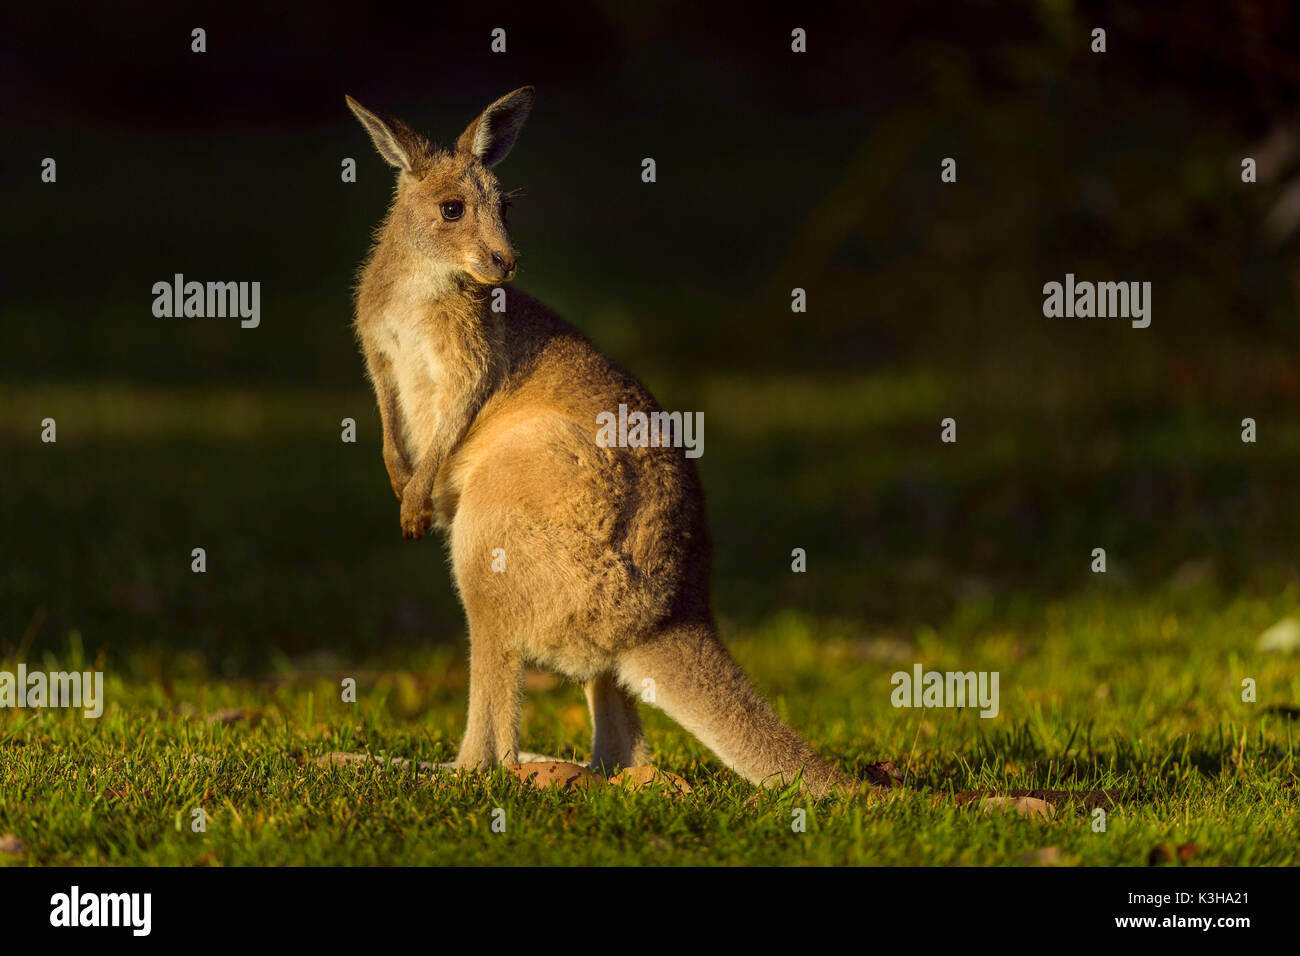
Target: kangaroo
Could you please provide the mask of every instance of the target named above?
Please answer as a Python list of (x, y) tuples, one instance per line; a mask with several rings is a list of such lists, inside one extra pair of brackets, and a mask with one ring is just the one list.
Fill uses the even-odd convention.
[(621, 405), (650, 414), (660, 408), (643, 384), (602, 355), (582, 333), (537, 301), (508, 286), (519, 265), (505, 226), (510, 202), (491, 170), (507, 156), (535, 100), (533, 87), (521, 87), (490, 104), (448, 148), (438, 147), (396, 119), (382, 117), (346, 97), (382, 158), (398, 170), (394, 197), (360, 273), (354, 326), (378, 403), (383, 435), (383, 458), (399, 507), (403, 536), (418, 540), (435, 525), (447, 538), (454, 581), (468, 621), (470, 649), (468, 720), (455, 768), (485, 768), (517, 762), (522, 670), (529, 661), (584, 684), (594, 728), (590, 767), (603, 775), (648, 762), (635, 696), (653, 687), (653, 702), (710, 748), (729, 767), (756, 785), (783, 786), (797, 780), (814, 797), (855, 786), (781, 721), (720, 643), (709, 604), (711, 554), (702, 490), (692, 461), (674, 447), (603, 447), (597, 440), (597, 416)]

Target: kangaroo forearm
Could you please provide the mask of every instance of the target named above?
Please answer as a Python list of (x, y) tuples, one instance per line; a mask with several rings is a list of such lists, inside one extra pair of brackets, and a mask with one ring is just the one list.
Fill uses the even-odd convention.
[(431, 493), (438, 472), (452, 450), (468, 429), (471, 419), (468, 414), (456, 416), (454, 421), (442, 424), (425, 447), (424, 452), (414, 467), (411, 480), (415, 487), (427, 495)]
[(460, 395), (459, 401), (450, 402), (444, 407), (432, 434), (425, 443), (419, 459), (414, 463), (412, 481), (418, 482), (417, 487), (431, 491), (438, 471), (456, 446), (464, 437), (490, 391), (490, 383), (481, 379), (463, 382), (457, 381), (449, 382), (448, 393)]
[(391, 471), (394, 464), (400, 464), (410, 471), (410, 465), (403, 448), (400, 436), (401, 426), (396, 409), (386, 412), (381, 405), (381, 421), (383, 437), (383, 456)]
[(400, 522), (404, 537), (419, 540), (432, 522), (432, 495), (438, 473), (449, 452), (465, 429), (459, 429), (454, 439), (450, 437), (454, 430), (443, 427), (435, 436), (418, 462), (409, 480), (398, 494), (401, 503)]
[(411, 478), (412, 469), (402, 444), (402, 434), (403, 424), (394, 389), (380, 378), (375, 379), (375, 389), (379, 407), (382, 432), (382, 455), (394, 492), (400, 500), (404, 488)]
[[(426, 442), (407, 483), (398, 493), (401, 504), (400, 522), (405, 538), (419, 540), (432, 522), (432, 497), (438, 474), (454, 448), (462, 440), (481, 404), (477, 397), (479, 390), (475, 389), (459, 401), (447, 401), (430, 437)], [(449, 388), (456, 383), (448, 382)]]

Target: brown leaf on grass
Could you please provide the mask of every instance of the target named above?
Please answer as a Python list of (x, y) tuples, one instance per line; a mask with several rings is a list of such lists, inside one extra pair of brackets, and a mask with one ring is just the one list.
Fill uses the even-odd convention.
[(659, 783), (665, 791), (677, 794), (687, 794), (692, 792), (690, 785), (680, 776), (648, 765), (625, 768), (608, 780), (610, 784), (627, 787), (639, 790)]
[(1060, 847), (1050, 846), (1029, 851), (1021, 855), (1020, 859), (1023, 864), (1045, 866), (1056, 865), (1062, 861), (1062, 853)]
[(988, 798), (1030, 798), (1048, 803), (1055, 808), (1070, 803), (1075, 803), (1084, 809), (1090, 810), (1097, 807), (1108, 809), (1115, 807), (1119, 802), (1120, 790), (1092, 790), (1011, 789), (997, 790), (959, 791), (952, 796), (958, 806)]
[(11, 834), (0, 835), (0, 854), (18, 855), (24, 853), (26, 848), (25, 842)]
[(1193, 843), (1184, 843), (1175, 848), (1168, 844), (1158, 845), (1148, 852), (1147, 866), (1156, 866), (1173, 862), (1176, 857), (1179, 862), (1187, 863), (1199, 854), (1199, 847)]
[(903, 784), (903, 775), (891, 761), (879, 761), (868, 764), (864, 770), (864, 775), (869, 782), (878, 787), (892, 788)]
[(1052, 804), (1037, 798), (1025, 796), (1018, 797), (996, 796), (983, 798), (979, 806), (981, 810), (986, 813), (998, 811), (1006, 813), (1015, 813), (1022, 816), (1034, 819), (1049, 819), (1055, 815), (1055, 808)]
[[(509, 765), (505, 768), (518, 779), (538, 787), (558, 786), (565, 790), (586, 788), (605, 784), (605, 779), (587, 768), (571, 762), (547, 759), (528, 761)], [(683, 794), (691, 792), (691, 786), (680, 776), (649, 766), (624, 769), (609, 782), (638, 789), (657, 782), (667, 790)], [(372, 763), (409, 769), (412, 763), (408, 760), (347, 752), (330, 752), (310, 760), (313, 766), (324, 768), (361, 765)], [(424, 773), (435, 771), (457, 771), (452, 765), (421, 762), (416, 765), (417, 771)]]
[(312, 759), (312, 764), (319, 767), (342, 766), (366, 762), (374, 759), (367, 755), (342, 752), (331, 752)]
[[(386, 759), (377, 755), (372, 755), (342, 752), (331, 752), (314, 758), (311, 762), (315, 767), (328, 767), (372, 763), (382, 766), (386, 764), (408, 770), (412, 762), (401, 758), (390, 758)], [(449, 769), (451, 764), (436, 764), (422, 760), (416, 766), (417, 772), (427, 772), (437, 769)]]
[(231, 725), (239, 722), (243, 720), (248, 716), (248, 712), (243, 708), (227, 708), (209, 714), (205, 717), (208, 723), (213, 724)]
[(563, 790), (582, 789), (603, 785), (605, 779), (586, 768), (572, 763), (556, 761), (552, 762), (507, 765), (506, 769), (520, 780), (540, 788), (557, 787)]

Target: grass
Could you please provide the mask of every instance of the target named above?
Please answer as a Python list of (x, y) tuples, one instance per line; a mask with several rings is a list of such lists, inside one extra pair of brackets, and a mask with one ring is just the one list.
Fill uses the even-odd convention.
[[(502, 774), (451, 781), (392, 766), (316, 767), (314, 758), (337, 750), (419, 761), (450, 761), (463, 725), (466, 678), (461, 622), (436, 542), (402, 543), (378, 458), (371, 402), (365, 392), (31, 385), (0, 388), (8, 484), (3, 516), (19, 548), (3, 579), (0, 669), (104, 669), (108, 706), (98, 721), (65, 711), (0, 710), (0, 829), (26, 845), (0, 865), (489, 864), (1024, 864), (1145, 865), (1165, 847), (1174, 865), (1297, 864), (1294, 717), (1300, 689), (1297, 658), (1257, 651), (1259, 633), (1300, 606), (1296, 502), (1286, 493), (1300, 433), (1293, 413), (1267, 417), (1266, 442), (1239, 443), (1234, 380), (1203, 376), (1193, 403), (1144, 369), (1099, 392), (1063, 377), (1054, 389), (996, 389), (994, 375), (902, 371), (834, 382), (708, 380), (697, 394), (668, 378), (654, 384), (669, 407), (704, 407), (709, 429), (703, 468), (718, 551), (717, 604), (728, 645), (786, 719), (849, 771), (886, 758), (907, 772), (908, 792), (886, 805), (753, 791), (664, 716), (644, 706), (656, 765), (686, 777), (694, 792), (537, 791)], [(983, 720), (972, 711), (894, 709), (890, 676), (917, 663), (934, 670), (997, 670), (1001, 713)], [(521, 743), (529, 750), (585, 759), (590, 733), (581, 689), (539, 673), (530, 676)], [(1083, 807), (1063, 807), (1050, 822), (984, 813), (934, 796), (967, 789), (1110, 789), (1121, 795), (1100, 833)], [(1288, 387), (1259, 372), (1252, 383), (1263, 409)], [(59, 444), (40, 445), (31, 423), (48, 414), (59, 420)], [(960, 418), (958, 445), (938, 446), (941, 412)], [(338, 442), (337, 422), (349, 413), (360, 422), (358, 445)], [(1089, 574), (1090, 549), (1108, 546), (1108, 574)], [(191, 546), (208, 547), (208, 574), (189, 572)], [(808, 548), (808, 573), (789, 572), (791, 547)], [(357, 679), (357, 702), (340, 700), (342, 678)], [(206, 832), (190, 829), (193, 809), (205, 810)], [(1255, 680), (1257, 701), (1242, 701), (1243, 679)], [(806, 810), (806, 833), (792, 830), (795, 809)], [(495, 809), (505, 810), (506, 832), (492, 830)]]
[[(53, 711), (6, 714), (0, 746), (0, 832), (17, 834), (28, 846), (12, 863), (99, 865), (460, 864), (1018, 864), (1036, 849), (1058, 848), (1060, 863), (1143, 865), (1158, 847), (1196, 846), (1195, 864), (1296, 864), (1295, 742), (1288, 716), (1268, 710), (1269, 698), (1296, 698), (1295, 664), (1234, 650), (1232, 640), (1282, 610), (1241, 602), (1212, 613), (1184, 595), (1134, 602), (1090, 595), (1045, 608), (1036, 647), (1021, 634), (918, 633), (911, 647), (843, 634), (827, 639), (797, 615), (780, 618), (761, 633), (732, 636), (737, 654), (789, 718), (846, 768), (886, 756), (906, 770), (914, 792), (885, 806), (833, 800), (813, 805), (792, 792), (760, 794), (716, 764), (689, 736), (653, 711), (648, 722), (658, 765), (681, 774), (695, 787), (690, 795), (600, 789), (583, 793), (541, 792), (499, 773), (482, 779), (441, 781), (396, 767), (316, 767), (311, 759), (335, 750), (430, 761), (451, 760), (463, 716), (464, 658), (449, 650), (427, 654), (401, 671), (288, 674), (258, 681), (173, 680), (140, 684), (109, 677), (109, 709), (97, 722)], [(990, 667), (1001, 672), (1002, 713), (985, 722), (968, 712), (894, 710), (887, 675), (916, 658), (933, 667)], [(934, 801), (926, 792), (987, 788), (1107, 788), (1124, 793), (1099, 834), (1083, 809), (1065, 808), (1047, 823)], [(524, 713), (524, 739), (532, 749), (582, 758), (588, 725), (579, 689), (534, 674)], [(1250, 674), (1263, 690), (1257, 704), (1240, 702), (1236, 677)], [(360, 693), (355, 705), (340, 701), (339, 678), (356, 676)], [(1129, 651), (1106, 653), (1115, 633), (1128, 635)], [(792, 831), (792, 810), (806, 810), (807, 831)], [(194, 808), (207, 814), (207, 832), (191, 831)], [(492, 830), (495, 809), (505, 809), (506, 833)], [(955, 650), (962, 641), (980, 648), (975, 660)]]

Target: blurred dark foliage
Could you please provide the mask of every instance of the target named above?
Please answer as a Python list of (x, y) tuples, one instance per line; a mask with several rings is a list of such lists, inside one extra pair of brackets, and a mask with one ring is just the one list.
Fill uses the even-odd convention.
[[(446, 141), (490, 99), (524, 82), (539, 87), (539, 106), (502, 179), (526, 191), (515, 218), (524, 287), (545, 294), (628, 363), (690, 369), (781, 367), (859, 369), (932, 348), (987, 349), (1033, 331), (1040, 282), (1097, 258), (1135, 268), (1160, 285), (1160, 312), (1191, 304), (1209, 339), (1227, 310), (1236, 325), (1295, 335), (1286, 259), (1255, 241), (1269, 190), (1242, 191), (1232, 162), (1274, 127), (1296, 121), (1294, 94), (1300, 75), (1294, 6), (1279, 2), (1151, 5), (980, 2), (944, 5), (614, 3), (418, 5), (147, 5), (10, 7), (0, 38), (0, 72), (8, 145), (1, 160), (7, 230), (8, 298), (32, 306), (44, 327), (39, 337), (5, 328), (0, 369), (9, 374), (348, 381), (355, 360), (346, 337), (321, 335), (347, 321), (347, 288), (391, 181), (341, 105), (345, 91)], [(183, 344), (138, 321), (149, 281), (185, 270), (263, 279), (269, 320), (254, 348), (223, 349), (206, 330), (182, 330)], [(59, 192), (36, 190), (33, 170), (46, 154), (61, 159)], [(808, 287), (814, 312), (793, 326), (787, 305), (792, 286)], [(961, 189), (943, 191), (936, 173), (940, 156), (959, 157)], [(359, 158), (359, 188), (339, 192), (338, 156)], [(647, 190), (637, 176), (643, 155), (657, 158), (661, 181)], [(66, 329), (69, 310), (94, 309), (94, 328)], [(808, 29), (810, 53), (789, 53), (791, 26)], [(1105, 26), (1110, 52), (1089, 53), (1089, 31)], [(492, 27), (507, 28), (508, 54), (489, 52)], [(1179, 290), (1191, 265), (1213, 289)], [(188, 51), (193, 26), (207, 30), (208, 53)]]
[[(526, 82), (538, 86), (538, 107), (499, 176), (522, 190), (510, 226), (523, 257), (519, 284), (564, 313), (675, 408), (704, 408), (711, 434), (702, 467), (717, 548), (718, 607), (748, 624), (787, 609), (884, 627), (940, 626), (952, 614), (1033, 628), (1043, 600), (1087, 587), (1081, 556), (1105, 540), (1121, 586), (1159, 588), (1184, 566), (1224, 592), (1274, 595), (1296, 576), (1294, 468), (1299, 400), (1296, 237), (1270, 238), (1262, 225), (1290, 194), (1300, 162), (1296, 13), (1291, 3), (1076, 4), (1048, 1), (935, 4), (588, 3), (507, 5), (9, 5), (0, 16), (1, 214), (0, 382), (21, 410), (0, 421), (0, 650), (55, 646), (79, 627), (91, 648), (196, 648), (233, 671), (320, 646), (364, 654), (456, 635), (462, 624), (436, 545), (401, 542), (378, 451), (374, 413), (351, 332), (351, 283), (392, 190), (392, 177), (342, 103), (345, 92), (446, 142), (492, 99)], [(1044, 319), (1041, 287), (1065, 275), (1154, 283), (1153, 325)], [(262, 282), (262, 325), (153, 318), (151, 285), (179, 271), (195, 278)], [(38, 445), (34, 421), (61, 408), (59, 445)], [(937, 421), (948, 414), (961, 420), (960, 448), (936, 444)], [(1261, 444), (1243, 447), (1236, 431), (1247, 413), (1261, 421)], [(211, 556), (206, 578), (189, 573), (189, 548), (203, 543)], [(172, 400), (197, 420), (150, 429)], [(337, 442), (343, 414), (360, 422), (360, 445)], [(809, 548), (810, 573), (789, 574), (790, 548)], [(1259, 156), (1260, 182), (1241, 183), (1240, 160)], [(958, 159), (958, 184), (939, 183), (942, 157)], [(44, 156), (58, 158), (58, 184), (39, 183)], [(790, 53), (792, 27), (808, 30), (808, 54)], [(357, 158), (358, 183), (340, 183), (341, 158)], [(791, 288), (807, 289), (808, 313), (790, 313)], [(489, 32), (507, 29), (508, 54), (490, 53)], [(1090, 30), (1107, 29), (1108, 53), (1090, 53)], [(208, 53), (190, 53), (191, 28), (206, 29)], [(658, 183), (640, 182), (644, 156), (658, 160)]]
[[(0, 72), (9, 123), (43, 123), (58, 118), (116, 131), (173, 129), (201, 133), (252, 125), (301, 127), (338, 121), (337, 88), (473, 106), (482, 98), (479, 79), (513, 72), (519, 81), (565, 91), (589, 104), (591, 116), (666, 114), (687, 100), (721, 118), (742, 102), (763, 111), (804, 111), (833, 107), (870, 112), (929, 92), (922, 65), (938, 54), (982, 96), (1010, 93), (1021, 84), (1006, 72), (1007, 50), (1058, 41), (1071, 48), (1057, 78), (1089, 69), (1088, 45), (1079, 37), (1098, 25), (1110, 31), (1111, 53), (1102, 83), (1125, 98), (1172, 95), (1194, 102), (1199, 113), (1258, 132), (1294, 105), (1299, 73), (1296, 6), (1281, 0), (1168, 4), (973, 1), (951, 5), (830, 3), (569, 2), (548, 3), (384, 4), (118, 3), (102, 8), (58, 2), (9, 7), (0, 41)], [(808, 29), (812, 52), (794, 68), (785, 57), (790, 26)], [(192, 69), (187, 37), (195, 25), (207, 29), (211, 53), (199, 69)], [(489, 53), (486, 34), (495, 25), (509, 29), (508, 60)]]

